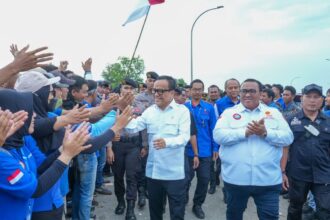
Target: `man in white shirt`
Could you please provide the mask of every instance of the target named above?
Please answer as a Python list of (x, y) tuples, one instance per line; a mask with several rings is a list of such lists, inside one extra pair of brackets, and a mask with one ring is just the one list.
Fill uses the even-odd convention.
[(171, 219), (184, 219), (185, 205), (186, 184), (184, 164), (184, 153), (185, 147), (190, 137), (190, 115), (189, 111), (185, 106), (177, 104), (173, 99), (176, 86), (175, 80), (169, 76), (160, 76), (154, 83), (153, 93), (155, 97), (155, 104), (146, 109), (141, 116), (133, 120), (126, 128), (128, 132), (136, 132), (147, 128), (149, 147), (149, 154), (146, 167), (147, 187), (149, 199), (150, 220), (162, 220), (164, 199), (165, 192), (168, 197), (170, 210)]
[(262, 86), (260, 82), (254, 79), (248, 79), (242, 83), (240, 93), (241, 103), (224, 111), (220, 117), (213, 132), (214, 140), (221, 145), (220, 151), (222, 176), (227, 197), (227, 207), (226, 216), (228, 220), (242, 220), (243, 213), (246, 208), (249, 197), (253, 197), (256, 205), (259, 219), (264, 220), (277, 220), (279, 217), (279, 195), (281, 190), (282, 176), (280, 165), (280, 161), (282, 156), (282, 147), (290, 145), (293, 140), (293, 135), (286, 121), (278, 110), (260, 103), (260, 99)]

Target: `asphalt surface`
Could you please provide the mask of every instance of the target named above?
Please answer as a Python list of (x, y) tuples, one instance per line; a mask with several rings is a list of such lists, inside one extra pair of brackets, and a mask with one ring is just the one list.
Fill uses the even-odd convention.
[[(223, 201), (223, 196), (221, 188), (223, 186), (218, 186), (216, 193), (212, 195), (208, 194), (205, 202), (202, 207), (205, 213), (205, 219), (214, 220), (226, 220), (225, 216), (226, 206)], [(126, 215), (117, 215), (114, 213), (117, 203), (115, 195), (103, 195), (97, 194), (95, 199), (100, 204), (95, 208), (96, 219), (101, 220), (124, 220)], [(185, 214), (185, 219), (190, 220), (197, 219), (192, 212), (192, 199), (196, 184), (196, 177), (193, 181), (192, 186), (190, 190), (190, 201), (186, 207)], [(250, 199), (246, 210), (244, 214), (244, 220), (258, 220), (256, 208), (254, 204), (253, 199)], [(149, 219), (148, 203), (145, 208), (142, 210), (135, 208), (135, 213), (138, 220), (145, 220)], [(280, 196), (280, 220), (286, 219), (287, 208), (288, 206), (288, 201), (281, 198)], [(165, 212), (163, 220), (170, 220), (168, 206), (167, 204), (166, 214)], [(112, 183), (106, 185), (107, 189), (108, 188), (114, 193), (113, 183), (113, 179), (114, 178), (110, 178)]]

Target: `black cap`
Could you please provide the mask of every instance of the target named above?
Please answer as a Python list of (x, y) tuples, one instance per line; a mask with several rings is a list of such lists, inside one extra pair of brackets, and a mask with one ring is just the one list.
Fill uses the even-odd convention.
[(314, 91), (318, 93), (322, 96), (322, 87), (315, 84), (309, 84), (311, 85), (306, 85), (302, 90), (302, 94), (306, 94), (310, 92)]
[(60, 82), (61, 84), (65, 84), (70, 86), (75, 84), (75, 80), (71, 79), (70, 79), (62, 74), (60, 71), (56, 70), (50, 72), (56, 77), (57, 76), (59, 76), (61, 78)]
[(183, 89), (179, 87), (178, 87), (174, 90), (176, 94), (177, 93), (179, 95), (181, 95), (183, 91)]
[(146, 73), (147, 78), (151, 78), (155, 80), (158, 80), (156, 79), (160, 76), (155, 72), (151, 71)]
[(125, 78), (123, 82), (122, 81), (122, 85), (129, 85), (133, 87), (133, 88), (137, 88), (138, 87), (136, 82), (133, 80), (129, 78)]

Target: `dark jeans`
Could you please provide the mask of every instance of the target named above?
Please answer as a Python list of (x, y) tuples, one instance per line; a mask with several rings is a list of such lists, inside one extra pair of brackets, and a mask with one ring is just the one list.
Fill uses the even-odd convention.
[(204, 202), (207, 194), (208, 186), (210, 179), (210, 170), (211, 158), (209, 157), (203, 158), (199, 158), (199, 165), (197, 169), (193, 169), (193, 158), (189, 157), (190, 173), (190, 182), (191, 182), (195, 175), (195, 171), (197, 174), (197, 183), (195, 192), (193, 200), (194, 204), (195, 205), (199, 205), (201, 206)]
[(149, 204), (150, 220), (162, 220), (163, 218), (164, 197), (167, 195), (169, 203), (170, 212), (170, 216), (171, 220), (184, 220), (185, 206), (186, 184), (186, 179), (178, 180), (159, 180), (147, 178), (147, 187), (149, 198)]
[(330, 220), (330, 184), (318, 184), (296, 180), (291, 178), (290, 183), (289, 194), (290, 202), (288, 210), (288, 215), (287, 220), (301, 220), (302, 216), (302, 207), (306, 200), (307, 195), (309, 190), (313, 193), (316, 204), (316, 210), (317, 216), (319, 220)]
[(139, 157), (140, 149), (134, 144), (128, 143), (114, 142), (113, 147), (113, 151), (115, 156), (115, 160), (112, 166), (112, 168), (114, 175), (114, 184), (115, 194), (118, 200), (124, 199), (125, 192), (124, 175), (126, 171), (126, 200), (136, 200), (137, 194), (137, 183), (136, 176), (138, 169), (139, 171), (140, 163)]
[(220, 177), (221, 167), (221, 162), (219, 158), (218, 157), (216, 161), (211, 160), (213, 161), (211, 161), (210, 180), (210, 187), (215, 187), (220, 184), (220, 179), (219, 175)]
[(279, 216), (279, 197), (281, 190), (281, 184), (277, 185), (269, 186), (243, 186), (235, 185), (224, 182), (224, 185), (227, 196), (227, 201), (226, 220), (243, 220), (243, 214), (246, 208), (249, 197), (252, 197), (257, 207), (257, 212), (259, 220), (278, 220)]

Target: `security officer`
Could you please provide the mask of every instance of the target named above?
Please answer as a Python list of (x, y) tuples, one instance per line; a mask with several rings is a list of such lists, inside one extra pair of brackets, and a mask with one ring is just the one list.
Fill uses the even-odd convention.
[[(141, 115), (144, 111), (146, 109), (150, 106), (154, 104), (154, 96), (152, 92), (153, 87), (154, 83), (158, 77), (158, 73), (151, 71), (146, 73), (147, 78), (146, 80), (147, 90), (137, 95), (134, 101), (135, 108), (134, 109), (134, 113), (137, 115)], [(146, 183), (145, 172), (147, 159), (148, 145), (148, 138), (146, 130), (145, 130), (141, 132), (140, 133), (142, 139), (141, 160), (141, 165), (142, 167), (140, 172), (139, 172), (137, 176), (138, 180), (138, 195), (139, 193), (138, 205), (141, 209), (145, 206), (146, 202)]]
[[(192, 210), (196, 217), (201, 219), (205, 219), (205, 214), (202, 209), (202, 205), (205, 200), (210, 179), (210, 174), (211, 160), (217, 160), (219, 147), (213, 140), (213, 136), (212, 132), (215, 126), (216, 122), (216, 118), (213, 105), (210, 104), (202, 100), (202, 95), (204, 88), (204, 84), (201, 80), (197, 79), (191, 82), (191, 101), (185, 103), (186, 107), (189, 109), (195, 120), (197, 127), (198, 132), (197, 136), (197, 140), (198, 154), (196, 155), (192, 148), (188, 149), (188, 154), (190, 166), (190, 182), (194, 176), (196, 170), (197, 176), (197, 184), (193, 201), (194, 203)], [(194, 169), (194, 157), (199, 157), (199, 164), (198, 168)]]
[(323, 220), (330, 219), (330, 132), (330, 118), (324, 115), (321, 110), (323, 100), (322, 93), (322, 87), (312, 84), (303, 87), (302, 106), (302, 110), (295, 115), (289, 118), (288, 122), (294, 135), (294, 141), (289, 149), (289, 156), (288, 169), (289, 185), (283, 169), (284, 177), (284, 183), (289, 186), (289, 192), (290, 204), (288, 210), (288, 220), (301, 219), (302, 213), (302, 207), (306, 199), (308, 191), (311, 190), (315, 198), (317, 208), (316, 212), (319, 220)]
[[(117, 198), (118, 204), (115, 210), (116, 214), (120, 215), (124, 213), (126, 207), (124, 198), (125, 192), (124, 175), (126, 171), (126, 197), (127, 203), (126, 220), (135, 220), (136, 218), (134, 211), (135, 202), (137, 195), (137, 181), (136, 176), (138, 171), (141, 166), (141, 163), (139, 159), (140, 149), (140, 138), (139, 133), (131, 134), (126, 133), (123, 131), (120, 136), (120, 141), (113, 141), (112, 147), (108, 147), (108, 155), (113, 153), (115, 159), (114, 159), (112, 164), (112, 168), (114, 175), (114, 186), (115, 194)], [(128, 78), (126, 78), (123, 82), (120, 87), (120, 95), (122, 96), (128, 93), (133, 93), (137, 86), (136, 82)]]

